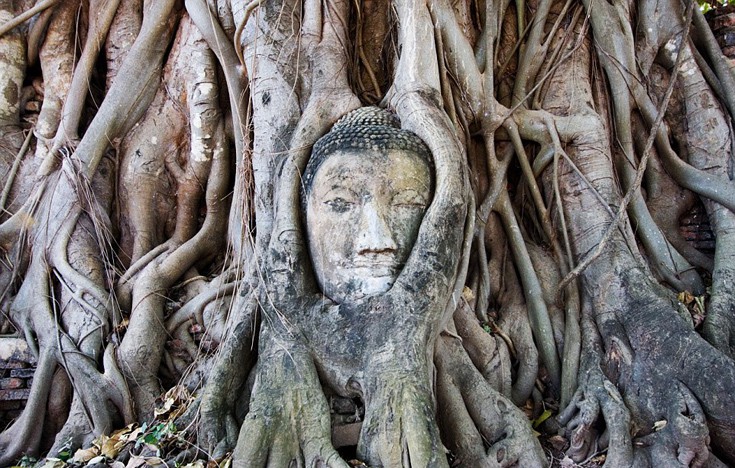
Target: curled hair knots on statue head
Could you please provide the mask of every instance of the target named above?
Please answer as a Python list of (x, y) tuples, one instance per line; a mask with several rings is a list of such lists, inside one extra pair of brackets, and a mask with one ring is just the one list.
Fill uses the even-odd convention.
[(433, 170), (433, 160), (430, 149), (416, 134), (408, 130), (401, 129), (399, 119), (389, 111), (376, 107), (363, 107), (350, 112), (338, 120), (329, 132), (317, 141), (314, 146), (302, 178), (302, 208), (305, 208), (306, 197), (311, 191), (314, 176), (323, 162), (332, 154), (339, 151), (358, 150), (386, 151), (391, 150), (409, 151), (417, 155), (428, 164), (429, 168)]

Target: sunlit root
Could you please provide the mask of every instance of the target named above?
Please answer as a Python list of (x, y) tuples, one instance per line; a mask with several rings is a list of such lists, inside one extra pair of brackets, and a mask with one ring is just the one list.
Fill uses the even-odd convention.
[(531, 424), (522, 411), (515, 407), (511, 401), (490, 387), (475, 367), (458, 340), (447, 336), (443, 336), (436, 342), (435, 361), (437, 368), (437, 384), (438, 402), (441, 409), (439, 416), (445, 441), (458, 458), (462, 466), (501, 467), (517, 466), (528, 467), (546, 467), (545, 455), (531, 428)]
[(264, 352), (261, 348), (261, 355), (268, 358), (259, 360), (256, 369), (257, 373), (248, 415), (243, 423), (233, 457), (235, 467), (286, 467), (295, 462), (298, 466), (321, 466), (347, 468), (347, 464), (341, 459), (331, 444), (329, 408), (312, 361), (300, 347), (283, 347), (284, 343), (272, 343), (266, 346), (271, 350)]
[(117, 76), (120, 67), (140, 31), (142, 19), (143, 0), (120, 0), (120, 5), (110, 26), (105, 46), (107, 64), (106, 87), (108, 90)]
[(53, 152), (61, 148), (70, 141), (75, 143), (79, 138), (79, 125), (81, 121), (87, 94), (87, 89), (98, 55), (101, 50), (119, 4), (120, 0), (105, 1), (91, 0), (89, 7), (89, 29), (84, 46), (73, 73), (67, 95), (63, 101), (61, 117), (51, 150)]
[(423, 466), (430, 467), (443, 467), (448, 466), (446, 455), (439, 436), (439, 431), (434, 419), (433, 401), (431, 391), (421, 372), (411, 368), (401, 369), (390, 369), (372, 370), (366, 391), (365, 416), (358, 445), (358, 456), (372, 465), (399, 467)]
[(218, 351), (198, 406), (199, 420), (196, 428), (199, 442), (209, 453), (211, 457), (217, 459), (235, 447), (238, 435), (235, 417), (235, 407), (238, 399), (243, 397), (243, 387), (254, 360), (255, 352), (254, 348), (255, 340), (254, 335), (259, 328), (256, 318), (257, 302), (255, 298), (257, 291), (244, 296), (238, 295), (229, 318), (230, 329)]

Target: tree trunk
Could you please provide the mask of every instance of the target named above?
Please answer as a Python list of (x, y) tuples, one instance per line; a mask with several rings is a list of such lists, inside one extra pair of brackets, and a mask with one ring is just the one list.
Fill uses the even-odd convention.
[[(253, 0), (65, 1), (0, 1), (0, 174), (4, 174), (0, 220), (0, 331), (24, 336), (39, 361), (25, 410), (0, 436), (0, 465), (10, 465), (25, 455), (68, 458), (78, 448), (90, 448), (85, 463), (104, 451), (102, 438), (132, 423), (141, 431), (104, 455), (120, 460), (153, 454), (171, 463), (227, 459), (239, 466), (385, 466), (546, 466), (549, 455), (578, 463), (605, 452), (605, 466), (711, 466), (735, 462), (735, 410), (727, 403), (735, 388), (735, 189), (733, 178), (735, 76), (719, 45), (727, 42), (727, 11), (710, 26), (694, 2), (505, 2), (393, 0)], [(716, 247), (706, 252), (682, 239), (679, 219), (700, 205), (706, 212)], [(356, 262), (342, 277), (341, 249)], [(339, 195), (317, 198), (321, 185)]]

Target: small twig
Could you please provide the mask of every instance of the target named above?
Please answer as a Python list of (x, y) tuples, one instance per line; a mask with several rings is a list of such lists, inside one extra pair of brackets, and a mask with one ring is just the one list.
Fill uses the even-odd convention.
[(241, 65), (245, 67), (245, 63), (242, 49), (241, 38), (245, 27), (252, 13), (256, 8), (262, 4), (264, 0), (251, 0), (246, 7), (244, 11), (244, 15), (243, 20), (239, 23), (234, 35), (234, 41), (235, 51)]
[(48, 8), (52, 7), (60, 1), (58, 0), (47, 0), (36, 5), (0, 26), (0, 37), (26, 21), (30, 19), (37, 14), (42, 12)]
[(675, 64), (671, 74), (670, 82), (657, 116), (648, 138), (633, 182), (622, 200), (615, 218), (608, 227), (594, 251), (588, 254), (560, 283), (558, 290), (562, 291), (573, 280), (581, 274), (603, 251), (613, 234), (618, 228), (627, 210), (628, 205), (640, 187), (650, 154), (653, 145), (659, 129), (661, 125), (674, 89), (679, 71), (684, 58), (685, 41), (687, 40), (691, 23), (694, 1), (690, 0), (687, 10), (686, 20)]

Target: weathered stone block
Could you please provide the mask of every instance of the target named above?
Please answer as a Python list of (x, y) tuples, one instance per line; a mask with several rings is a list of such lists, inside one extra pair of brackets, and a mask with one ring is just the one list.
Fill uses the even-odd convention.
[(12, 389), (10, 390), (0, 390), (0, 401), (5, 401), (28, 400), (30, 393), (30, 389)]
[(30, 366), (35, 367), (36, 363), (36, 359), (30, 351), (25, 340), (20, 338), (1, 337), (0, 340), (0, 368), (7, 369), (16, 369)]
[(26, 379), (31, 378), (34, 376), (35, 372), (35, 368), (24, 368), (20, 369), (14, 369), (10, 372), (10, 376), (22, 379)]

